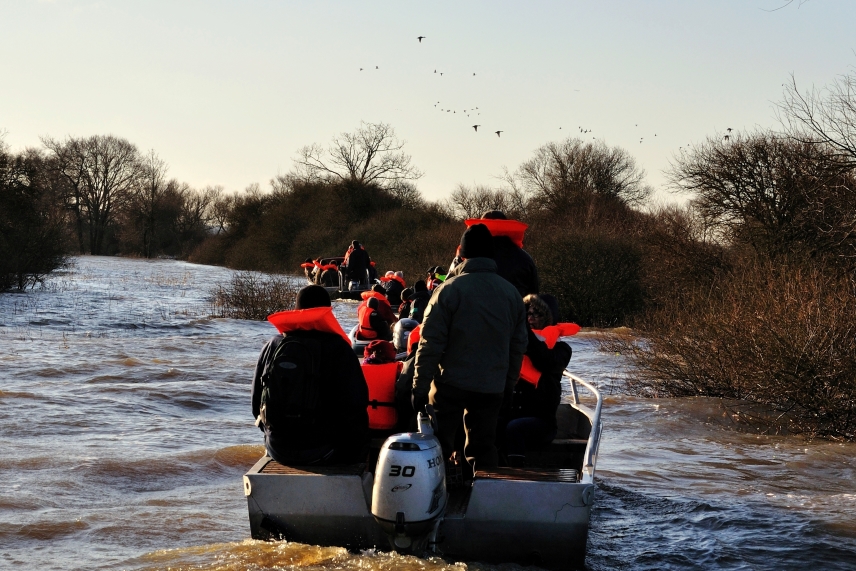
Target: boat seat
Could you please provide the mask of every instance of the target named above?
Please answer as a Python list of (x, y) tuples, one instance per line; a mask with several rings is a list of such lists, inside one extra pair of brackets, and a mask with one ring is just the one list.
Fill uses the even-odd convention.
[(324, 466), (291, 466), (281, 464), (272, 459), (258, 472), (267, 475), (361, 475), (365, 470), (366, 464), (362, 463), (355, 464)]

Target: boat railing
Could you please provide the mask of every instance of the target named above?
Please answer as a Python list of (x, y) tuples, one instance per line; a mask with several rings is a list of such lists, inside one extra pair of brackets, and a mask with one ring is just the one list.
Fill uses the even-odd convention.
[(597, 387), (593, 384), (573, 374), (568, 371), (564, 371), (564, 376), (569, 379), (572, 394), (573, 404), (577, 406), (583, 406), (579, 394), (578, 385), (582, 386), (595, 396), (596, 402), (593, 413), (590, 417), (591, 423), (591, 430), (590, 434), (584, 462), (584, 471), (588, 472), (593, 475), (595, 461), (601, 433), (601, 413), (603, 401), (603, 396)]

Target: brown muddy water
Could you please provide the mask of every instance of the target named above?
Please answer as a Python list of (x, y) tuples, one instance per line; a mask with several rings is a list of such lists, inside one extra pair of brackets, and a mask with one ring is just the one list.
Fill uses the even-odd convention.
[[(229, 270), (176, 262), (83, 257), (33, 293), (0, 295), (0, 569), (131, 569), (239, 570), (308, 568), (313, 570), (488, 569), (496, 566), (405, 557), (379, 552), (348, 553), (344, 548), (251, 541), (241, 477), (264, 450), (250, 413), (249, 384), (257, 353), (274, 329), (266, 323), (208, 318), (207, 295), (213, 286), (230, 278)], [(580, 334), (570, 340), (575, 353), (569, 369), (607, 390), (587, 563), (591, 570), (627, 569), (856, 569), (856, 445), (741, 432), (715, 399), (643, 400), (621, 394), (622, 358), (598, 352), (595, 340)], [(340, 302), (335, 309), (345, 328), (354, 323), (354, 303)]]

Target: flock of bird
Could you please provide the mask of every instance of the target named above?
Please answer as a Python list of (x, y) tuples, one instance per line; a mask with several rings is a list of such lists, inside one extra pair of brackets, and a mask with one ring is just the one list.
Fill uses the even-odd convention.
[[(470, 118), (472, 112), (477, 116), (482, 114), (481, 113), (478, 106), (473, 108), (460, 110), (462, 111), (460, 112)], [(591, 133), (592, 129), (584, 128), (581, 126), (578, 127), (580, 134), (585, 135)], [(731, 139), (732, 128), (727, 128), (727, 134), (724, 135), (723, 140), (727, 142)], [(439, 111), (449, 113), (457, 114), (458, 110), (439, 108)], [(483, 126), (480, 124), (475, 124), (471, 126), (477, 134), (479, 127)], [(417, 39), (421, 45), (423, 39), (427, 39), (427, 36), (418, 35)], [(498, 138), (505, 131), (501, 130), (494, 131)], [(444, 72), (439, 72), (435, 68), (434, 74), (444, 75)], [(433, 106), (437, 109), (441, 102), (437, 101)], [(644, 141), (644, 137), (640, 137), (639, 142), (641, 145)], [(374, 69), (379, 70), (379, 66), (376, 65)], [(477, 76), (474, 71), (471, 76)], [(657, 133), (654, 133), (653, 137), (657, 137)], [(593, 135), (592, 139), (597, 139)], [(362, 67), (358, 70), (363, 71)], [(560, 125), (559, 130), (563, 129)], [(638, 127), (637, 123), (634, 127)]]

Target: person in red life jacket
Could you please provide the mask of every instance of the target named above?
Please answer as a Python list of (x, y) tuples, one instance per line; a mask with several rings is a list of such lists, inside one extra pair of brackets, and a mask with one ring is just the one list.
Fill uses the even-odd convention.
[(389, 322), (382, 317), (378, 308), (384, 304), (374, 297), (370, 297), (358, 306), (358, 329), (356, 335), (357, 339), (364, 340), (372, 340), (379, 339), (389, 341), (393, 338)]
[(413, 293), (413, 289), (408, 287), (401, 291), (401, 303), (398, 307), (398, 314), (400, 319), (409, 318), (410, 311), (411, 305), (411, 298)]
[[(363, 459), (368, 435), (368, 389), (358, 360), (347, 337), (333, 315), (330, 298), (322, 286), (310, 285), (298, 291), (295, 310), (279, 312), (267, 318), (281, 333), (268, 341), (261, 351), (254, 373), (251, 396), (253, 414), (265, 435), (265, 444), (268, 455), (279, 463), (293, 465), (354, 463)], [(283, 405), (298, 406), (303, 414), (295, 415), (275, 408)], [(298, 402), (278, 395), (287, 395), (290, 387), (293, 394), (307, 395)], [(297, 384), (310, 383), (306, 391), (294, 393)], [(299, 375), (288, 376), (290, 371), (302, 371)], [(275, 369), (283, 371), (277, 377)]]
[(339, 287), (339, 272), (336, 260), (331, 260), (330, 263), (321, 266), (321, 273), (319, 279), (318, 284), (327, 287)]
[(377, 299), (379, 303), (377, 310), (381, 318), (387, 322), (392, 327), (398, 319), (395, 314), (390, 303), (385, 294), (385, 289), (379, 284), (375, 284), (370, 291), (361, 293), (361, 297), (365, 301), (372, 297)]
[(429, 269), (427, 273), (426, 282), (426, 286), (428, 291), (432, 291), (441, 285), (443, 281), (439, 275), (442, 270), (440, 266), (436, 266)]
[(527, 225), (519, 221), (507, 219), (503, 212), (496, 210), (484, 212), (480, 219), (472, 219), (465, 221), (468, 226), (479, 223), (485, 224), (492, 233), (495, 253), (493, 258), (497, 264), (497, 274), (511, 282), (518, 290), (521, 296), (539, 293), (539, 278), (537, 268), (530, 255), (523, 249), (523, 236)]
[(406, 286), (402, 271), (394, 272), (389, 271), (381, 280), (384, 284), (385, 291), (387, 298), (392, 306), (395, 307), (400, 305), (402, 301), (401, 295)]
[(534, 369), (534, 375), (528, 375), (521, 370), (521, 379), (516, 383), (512, 399), (512, 405), (504, 436), (505, 449), (509, 465), (515, 467), (525, 466), (525, 452), (545, 447), (554, 439), (557, 433), (556, 412), (561, 400), (561, 383), (562, 375), (572, 356), (572, 349), (567, 343), (557, 340), (552, 347), (535, 333), (557, 324), (558, 304), (555, 298), (549, 294), (525, 296), (524, 301), (527, 310), (528, 338), (526, 357)]
[(382, 340), (376, 340), (371, 342), (365, 347), (363, 364), (382, 364), (391, 363), (395, 361), (397, 354), (395, 346), (390, 342)]
[(468, 228), (461, 238), (461, 255), (465, 260), (442, 285), (436, 289), (425, 311), (416, 357), (412, 394), (414, 409), (418, 411), (429, 401), (434, 407), (438, 426), (437, 435), (446, 458), (455, 450), (455, 439), (462, 422), (466, 436), (464, 452), (468, 463), (476, 468), (489, 468), (497, 465), (496, 430), (501, 409), (506, 402), (510, 405), (511, 392), (518, 378), (527, 344), (525, 307), (515, 287), (496, 274), (496, 264), (493, 260), (493, 241), (487, 226), (477, 224)]
[(347, 278), (352, 281), (358, 281), (365, 284), (367, 278), (366, 273), (370, 266), (370, 257), (359, 241), (353, 240), (349, 249), (345, 256), (343, 266), (347, 266)]
[(421, 280), (417, 280), (414, 284), (413, 293), (410, 297), (410, 309), (408, 317), (422, 323), (424, 316), (424, 312), (428, 305), (431, 298), (431, 294), (427, 289), (426, 283)]
[(310, 258), (306, 258), (301, 266), (304, 270), (304, 274), (308, 281), (314, 283), (315, 281), (315, 277), (316, 263)]

